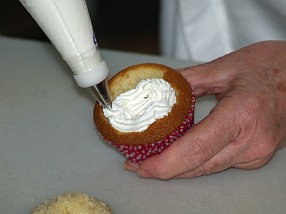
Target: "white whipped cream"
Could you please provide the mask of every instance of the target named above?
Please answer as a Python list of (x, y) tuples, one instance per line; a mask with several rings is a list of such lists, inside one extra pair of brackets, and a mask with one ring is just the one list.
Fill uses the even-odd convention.
[(150, 124), (154, 122), (158, 119), (162, 118), (168, 115), (176, 101), (176, 96), (175, 91), (168, 82), (164, 80), (159, 78), (155, 79), (149, 79), (141, 80), (138, 84), (135, 89), (132, 89), (121, 94), (112, 102), (112, 108), (104, 108), (103, 111), (106, 118), (108, 118), (112, 126), (116, 129), (123, 132), (140, 132), (146, 130)]

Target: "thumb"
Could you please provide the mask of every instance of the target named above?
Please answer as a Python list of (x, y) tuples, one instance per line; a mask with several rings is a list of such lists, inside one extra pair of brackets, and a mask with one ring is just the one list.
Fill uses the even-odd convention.
[(137, 171), (138, 175), (142, 177), (153, 177), (163, 179), (169, 179), (192, 170), (202, 165), (209, 160), (224, 148), (229, 143), (235, 139), (239, 132), (239, 127), (230, 125), (233, 122), (232, 115), (225, 115), (225, 112), (233, 112), (232, 105), (226, 99), (221, 101), (211, 114), (202, 121), (190, 129), (187, 133), (172, 144), (169, 148), (165, 150), (159, 155), (154, 156), (144, 161), (139, 167)]

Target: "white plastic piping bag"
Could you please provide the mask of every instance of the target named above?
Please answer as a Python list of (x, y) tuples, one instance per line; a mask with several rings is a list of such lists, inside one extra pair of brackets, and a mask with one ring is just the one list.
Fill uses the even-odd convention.
[(26, 9), (28, 11), (44, 32), (72, 70), (75, 80), (79, 86), (84, 88), (93, 86), (105, 80), (108, 74), (108, 69), (105, 62), (101, 58), (96, 40), (85, 0), (19, 0)]

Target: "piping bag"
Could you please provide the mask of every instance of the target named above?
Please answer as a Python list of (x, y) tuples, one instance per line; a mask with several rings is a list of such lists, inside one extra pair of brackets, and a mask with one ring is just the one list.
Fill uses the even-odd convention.
[(105, 62), (101, 57), (88, 11), (87, 5), (85, 0), (19, 0), (44, 32), (70, 68), (72, 70), (74, 79), (79, 87), (86, 88), (91, 88), (101, 106), (106, 107), (110, 107), (111, 103), (108, 87), (107, 79), (109, 71)]

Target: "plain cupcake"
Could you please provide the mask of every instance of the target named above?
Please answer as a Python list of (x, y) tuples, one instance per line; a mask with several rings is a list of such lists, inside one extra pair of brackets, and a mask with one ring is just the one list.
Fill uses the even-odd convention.
[(33, 214), (112, 214), (111, 209), (107, 204), (94, 197), (88, 195), (84, 193), (78, 192), (74, 192), (70, 193), (66, 193), (62, 195), (58, 195), (58, 196), (52, 199), (44, 201), (43, 203), (33, 209), (30, 213)]

